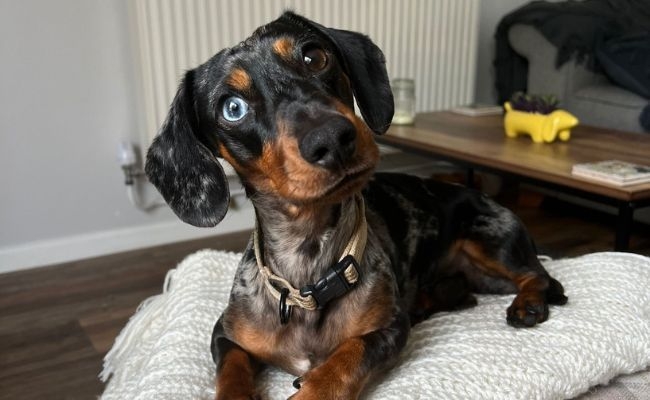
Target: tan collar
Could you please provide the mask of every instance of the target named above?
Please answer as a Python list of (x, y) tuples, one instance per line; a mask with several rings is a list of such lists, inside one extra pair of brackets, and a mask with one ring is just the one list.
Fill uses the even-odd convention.
[[(344, 285), (352, 286), (357, 282), (359, 275), (356, 266), (363, 256), (367, 238), (367, 224), (365, 214), (365, 204), (363, 198), (359, 195), (355, 197), (357, 220), (355, 226), (355, 230), (342, 255), (337, 266), (342, 266), (341, 271), (336, 271), (336, 267), (328, 269), (328, 274), (321, 279), (314, 285), (307, 285), (300, 290), (296, 289), (286, 280), (274, 274), (271, 269), (263, 264), (259, 241), (259, 227), (257, 219), (254, 232), (253, 241), (256, 261), (261, 273), (265, 279), (265, 284), (272, 296), (280, 302), (280, 312), (282, 320), (282, 307), (293, 306), (298, 306), (307, 310), (313, 310), (321, 308), (325, 305), (318, 303), (318, 296), (314, 296), (313, 289), (328, 283), (330, 279), (337, 277), (333, 275), (341, 272), (346, 282), (340, 282)], [(281, 287), (279, 291), (275, 286)]]

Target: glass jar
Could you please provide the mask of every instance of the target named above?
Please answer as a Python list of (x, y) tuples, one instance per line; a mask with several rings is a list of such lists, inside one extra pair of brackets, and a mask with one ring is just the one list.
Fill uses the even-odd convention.
[(398, 125), (406, 125), (414, 123), (415, 113), (415, 85), (413, 79), (397, 78), (390, 83), (394, 98), (395, 110), (392, 123)]

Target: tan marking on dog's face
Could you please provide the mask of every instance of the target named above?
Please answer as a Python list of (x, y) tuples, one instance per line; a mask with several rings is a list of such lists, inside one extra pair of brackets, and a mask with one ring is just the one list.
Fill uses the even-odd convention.
[(293, 59), (294, 42), (292, 38), (283, 37), (276, 40), (273, 44), (272, 49), (273, 47), (273, 52), (279, 56), (283, 59), (288, 61)]
[[(289, 210), (293, 214), (300, 214), (305, 205), (317, 203), (334, 203), (359, 191), (365, 184), (374, 170), (379, 158), (379, 152), (372, 133), (365, 123), (342, 103), (335, 108), (354, 125), (356, 133), (355, 153), (350, 164), (345, 171), (330, 171), (319, 166), (311, 164), (302, 157), (296, 137), (291, 133), (289, 124), (281, 120), (277, 122), (276, 135), (275, 139), (264, 143), (261, 156), (249, 163), (240, 164), (222, 143), (218, 146), (222, 157), (231, 164), (240, 175), (259, 192), (272, 194), (287, 200), (292, 203), (301, 205)], [(345, 181), (346, 174), (360, 174), (356, 178)]]
[(351, 122), (355, 127), (357, 140), (355, 157), (360, 157), (363, 162), (374, 167), (379, 162), (379, 150), (374, 138), (374, 134), (362, 119), (355, 114), (353, 110), (338, 100), (335, 104), (335, 109)]
[(250, 91), (251, 87), (251, 80), (250, 75), (243, 69), (238, 67), (231, 70), (230, 74), (226, 80), (226, 83), (234, 89), (240, 92), (245, 92)]
[(237, 172), (241, 173), (245, 173), (248, 169), (243, 166), (235, 159), (227, 148), (223, 143), (219, 143), (218, 147), (219, 151), (219, 155), (231, 165)]
[(264, 143), (261, 156), (249, 164), (244, 165), (238, 164), (222, 144), (220, 151), (222, 156), (258, 191), (275, 195), (294, 203), (311, 202), (319, 199), (326, 194), (327, 190), (339, 180), (341, 176), (309, 163), (302, 158), (296, 138), (289, 135), (285, 124), (281, 120), (278, 124), (278, 134), (274, 141)]

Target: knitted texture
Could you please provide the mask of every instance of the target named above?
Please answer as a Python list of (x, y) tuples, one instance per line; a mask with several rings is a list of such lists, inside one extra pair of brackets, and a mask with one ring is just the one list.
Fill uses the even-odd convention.
[[(593, 386), (606, 383), (619, 374), (627, 374), (650, 367), (650, 258), (626, 253), (596, 253), (572, 259), (545, 261), (544, 265), (565, 287), (570, 302), (564, 306), (552, 306), (549, 320), (532, 329), (514, 329), (505, 323), (505, 311), (514, 296), (480, 295), (478, 306), (459, 312), (438, 314), (414, 327), (396, 366), (370, 385), (363, 397), (369, 399), (555, 399), (576, 397)], [(163, 294), (147, 300), (129, 322), (106, 357), (102, 377), (109, 380), (101, 399), (209, 399), (214, 397), (215, 368), (210, 355), (210, 337), (214, 323), (226, 305), (235, 269), (241, 255), (208, 250), (189, 255), (175, 270), (170, 271)], [(285, 399), (296, 391), (291, 384), (294, 377), (269, 367), (259, 377), (259, 389), (267, 399)]]

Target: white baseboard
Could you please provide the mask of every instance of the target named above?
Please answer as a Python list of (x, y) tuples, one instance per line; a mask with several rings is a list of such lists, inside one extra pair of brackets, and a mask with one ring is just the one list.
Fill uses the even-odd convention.
[(238, 210), (231, 210), (216, 228), (196, 228), (178, 221), (173, 221), (152, 225), (133, 227), (66, 237), (42, 241), (32, 242), (15, 246), (0, 248), (0, 273), (8, 272), (67, 262), (158, 245), (228, 233), (252, 228), (254, 223), (253, 208), (249, 207)]

